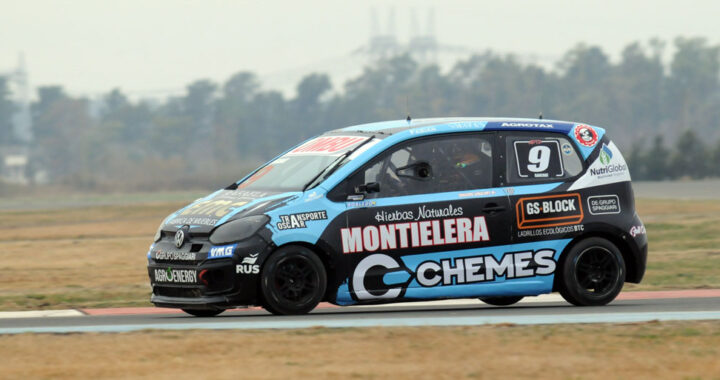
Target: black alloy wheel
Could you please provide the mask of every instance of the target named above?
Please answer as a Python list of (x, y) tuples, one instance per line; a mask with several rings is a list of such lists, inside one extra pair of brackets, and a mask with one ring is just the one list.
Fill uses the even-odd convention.
[(290, 315), (305, 314), (314, 309), (324, 296), (327, 285), (327, 275), (323, 264), (314, 252), (306, 247), (298, 246), (286, 246), (279, 249), (271, 255), (263, 266), (261, 274), (261, 291), (263, 298), (263, 307), (271, 313), (281, 315)]
[(626, 267), (622, 255), (617, 247), (606, 239), (593, 237), (583, 240), (571, 248), (561, 265), (560, 292), (565, 300), (577, 306), (597, 306), (604, 305), (615, 299), (622, 289), (625, 281)]
[(482, 301), (487, 304), (495, 306), (507, 306), (512, 305), (518, 302), (524, 298), (523, 296), (503, 296), (501, 297), (484, 297), (478, 298)]
[(216, 316), (225, 311), (224, 309), (216, 310), (218, 309), (182, 309), (182, 311), (193, 316), (198, 317), (212, 317)]

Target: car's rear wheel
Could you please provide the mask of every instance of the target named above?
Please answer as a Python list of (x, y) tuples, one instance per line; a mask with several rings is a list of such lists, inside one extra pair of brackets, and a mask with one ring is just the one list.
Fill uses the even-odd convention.
[(299, 314), (306, 314), (316, 307), (324, 295), (327, 284), (327, 275), (323, 263), (312, 250), (301, 246), (287, 246), (279, 249), (270, 256), (263, 266), (261, 274), (261, 291), (264, 302), (264, 308), (274, 314), (286, 315)]
[(204, 309), (182, 309), (182, 311), (193, 316), (200, 317), (213, 317), (220, 314), (220, 313), (224, 312), (224, 310)]
[(569, 250), (561, 265), (560, 292), (564, 299), (570, 303), (579, 306), (598, 306), (607, 304), (616, 298), (625, 283), (626, 267), (621, 252), (614, 244), (603, 238), (593, 237), (581, 241)]
[(524, 298), (523, 296), (506, 296), (502, 297), (483, 297), (479, 298), (482, 302), (495, 306), (507, 306), (512, 305), (518, 302)]

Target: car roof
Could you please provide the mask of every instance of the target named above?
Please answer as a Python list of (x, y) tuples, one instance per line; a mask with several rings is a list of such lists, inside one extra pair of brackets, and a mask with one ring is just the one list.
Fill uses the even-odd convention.
[(386, 121), (356, 125), (330, 131), (328, 133), (334, 134), (339, 133), (357, 133), (381, 135), (390, 135), (410, 130), (417, 128), (471, 124), (482, 130), (529, 130), (555, 132), (567, 134), (573, 127), (579, 123), (564, 121), (539, 119), (519, 118), (491, 118), (471, 117), (463, 118), (458, 117), (454, 118), (434, 118)]

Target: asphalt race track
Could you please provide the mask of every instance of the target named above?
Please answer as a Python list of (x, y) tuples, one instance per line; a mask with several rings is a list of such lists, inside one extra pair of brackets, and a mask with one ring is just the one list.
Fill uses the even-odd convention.
[[(76, 311), (78, 316), (25, 317), (21, 314), (0, 316), (0, 334), (10, 334), (30, 332), (46, 333), (97, 332), (121, 332), (151, 329), (175, 330), (190, 329), (257, 329), (280, 328), (286, 329), (316, 327), (419, 326), (436, 326), (502, 324), (610, 323), (626, 323), (659, 320), (720, 320), (720, 291), (716, 290), (694, 291), (626, 293), (609, 305), (600, 307), (577, 307), (570, 305), (554, 294), (531, 298), (515, 305), (507, 307), (494, 307), (475, 300), (456, 300), (371, 306), (339, 307), (323, 305), (307, 316), (273, 316), (258, 308), (232, 310), (211, 318), (199, 318), (190, 316), (173, 309), (111, 309)], [(134, 314), (145, 310), (146, 314)]]

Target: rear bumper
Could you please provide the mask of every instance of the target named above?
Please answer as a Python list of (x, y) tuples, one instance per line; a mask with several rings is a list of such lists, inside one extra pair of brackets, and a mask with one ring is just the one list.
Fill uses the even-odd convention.
[(633, 283), (640, 283), (644, 276), (646, 270), (648, 253), (648, 237), (644, 225), (637, 214), (635, 212), (633, 219), (633, 221), (626, 236), (630, 240), (630, 244), (634, 260), (632, 268), (632, 271), (628, 270), (626, 281)]

